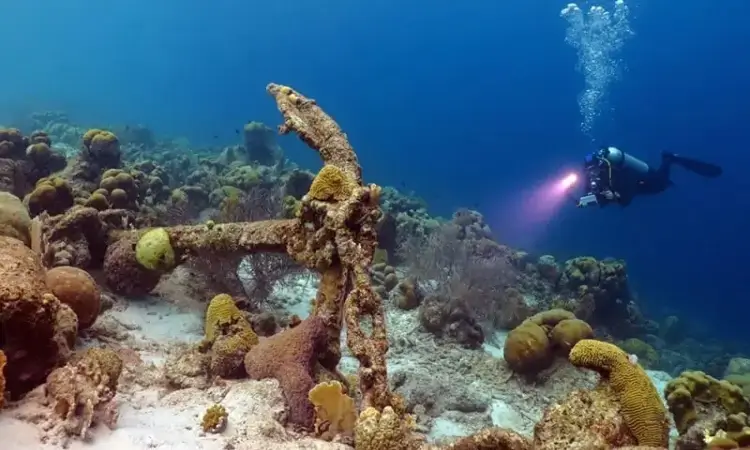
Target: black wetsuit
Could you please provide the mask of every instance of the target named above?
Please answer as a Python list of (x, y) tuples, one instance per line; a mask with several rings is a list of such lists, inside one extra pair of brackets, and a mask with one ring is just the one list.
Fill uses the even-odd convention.
[(656, 169), (650, 168), (647, 172), (643, 174), (635, 172), (626, 168), (615, 168), (612, 173), (611, 190), (618, 195), (607, 203), (615, 202), (624, 207), (630, 204), (633, 198), (638, 195), (651, 195), (661, 193), (674, 184), (670, 181), (670, 172), (671, 166), (675, 159), (674, 155), (670, 153), (662, 153), (661, 165)]

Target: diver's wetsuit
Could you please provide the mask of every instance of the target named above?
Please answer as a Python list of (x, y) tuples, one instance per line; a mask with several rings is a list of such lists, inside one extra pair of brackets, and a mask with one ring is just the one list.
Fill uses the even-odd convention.
[(670, 172), (672, 165), (676, 164), (692, 172), (705, 177), (714, 178), (722, 174), (722, 168), (716, 165), (667, 152), (663, 152), (660, 166), (654, 169), (642, 161), (627, 154), (614, 147), (605, 147), (587, 158), (587, 168), (593, 162), (595, 166), (599, 167), (597, 183), (601, 188), (597, 197), (599, 205), (603, 207), (611, 203), (616, 203), (623, 207), (629, 205), (634, 197), (638, 195), (651, 195), (661, 193), (674, 184), (670, 181)]
[(637, 195), (651, 195), (661, 193), (674, 184), (670, 181), (670, 171), (672, 163), (675, 161), (675, 155), (671, 153), (663, 152), (660, 166), (656, 169), (649, 167), (648, 171), (642, 174), (628, 170), (626, 167), (614, 169), (612, 174), (611, 189), (616, 195), (613, 201), (624, 207), (630, 204), (633, 198)]

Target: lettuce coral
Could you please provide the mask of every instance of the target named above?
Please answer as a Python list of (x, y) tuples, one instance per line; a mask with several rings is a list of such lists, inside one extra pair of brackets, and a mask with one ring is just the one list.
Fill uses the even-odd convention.
[(339, 435), (352, 435), (357, 418), (356, 407), (352, 398), (345, 393), (343, 385), (337, 381), (330, 381), (317, 384), (310, 392), (308, 396), (315, 409), (315, 430), (317, 435), (323, 439), (330, 441)]

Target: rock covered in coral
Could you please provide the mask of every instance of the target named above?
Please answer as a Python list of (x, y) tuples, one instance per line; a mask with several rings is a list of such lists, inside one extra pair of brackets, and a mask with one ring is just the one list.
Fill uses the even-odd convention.
[(156, 286), (161, 278), (161, 273), (144, 268), (138, 261), (136, 257), (136, 248), (138, 237), (134, 235), (126, 235), (107, 247), (103, 265), (106, 284), (116, 292), (125, 295), (133, 296), (144, 295), (152, 291)]
[(637, 440), (628, 427), (621, 412), (621, 407), (617, 398), (608, 385), (602, 385), (594, 390), (576, 390), (560, 403), (547, 409), (541, 421), (536, 424), (534, 431), (534, 450), (578, 449), (585, 450), (606, 450), (622, 446), (639, 444)]
[(468, 304), (462, 298), (453, 298), (443, 295), (429, 295), (424, 298), (419, 308), (419, 316), (420, 322), (425, 329), (437, 336), (446, 338), (468, 348), (478, 348), (484, 341), (484, 331), (476, 319), (475, 315), (469, 308)]
[(90, 129), (83, 136), (82, 140), (83, 148), (66, 169), (61, 176), (67, 179), (70, 184), (74, 197), (83, 203), (98, 187), (102, 172), (108, 169), (120, 167), (121, 161), (121, 156), (118, 138), (111, 132), (99, 129)]
[(48, 270), (46, 274), (46, 283), (53, 294), (64, 304), (70, 306), (77, 316), (79, 329), (85, 329), (91, 326), (99, 315), (101, 304), (101, 296), (99, 288), (93, 278), (85, 271), (76, 267), (62, 266)]
[(409, 417), (403, 417), (390, 407), (384, 408), (382, 412), (370, 407), (361, 412), (355, 428), (355, 441), (357, 450), (381, 450), (385, 449), (394, 450), (417, 450), (422, 446), (422, 442), (414, 435), (413, 431), (415, 424)]
[(128, 229), (134, 221), (133, 212), (126, 210), (113, 210), (99, 211), (94, 208), (77, 205), (56, 216), (50, 216), (45, 213), (38, 217), (43, 224), (43, 238), (45, 245), (43, 251), (43, 258), (46, 266), (50, 267), (63, 266), (73, 266), (86, 269), (101, 268), (109, 240), (109, 233), (114, 230)]
[(234, 378), (245, 376), (243, 361), (248, 351), (258, 343), (258, 337), (245, 317), (236, 305), (233, 299), (228, 294), (220, 294), (212, 299), (206, 311), (204, 344), (210, 347), (211, 356), (210, 365), (210, 373), (223, 377)]
[(40, 384), (50, 372), (63, 358), (56, 336), (58, 325), (58, 315), (61, 305), (45, 284), (45, 273), (38, 255), (20, 241), (9, 237), (0, 237), (0, 328), (3, 332), (3, 338), (0, 343), (9, 363), (5, 369), (6, 387), (13, 397), (17, 397)]
[(742, 389), (738, 386), (725, 380), (719, 380), (699, 371), (686, 371), (668, 383), (664, 393), (671, 413), (680, 436), (677, 442), (678, 448), (686, 450), (702, 448), (704, 435), (707, 431), (714, 436), (719, 430), (732, 434), (728, 439), (739, 438), (738, 433), (744, 429), (747, 423), (737, 424), (740, 418), (738, 414), (750, 414), (750, 401), (743, 394)]
[(31, 193), (25, 197), (25, 201), (32, 216), (36, 216), (45, 211), (51, 215), (55, 215), (63, 213), (75, 203), (71, 189), (66, 180), (59, 177), (54, 176), (40, 179)]
[[(54, 412), (64, 421), (66, 430), (71, 434), (85, 438), (90, 427), (94, 420), (95, 410), (105, 407), (112, 401), (115, 395), (119, 378), (122, 371), (122, 360), (114, 351), (107, 349), (91, 348), (74, 356), (68, 364), (51, 372), (47, 378), (45, 387), (47, 395), (52, 400)], [(114, 422), (107, 425), (113, 426)]]

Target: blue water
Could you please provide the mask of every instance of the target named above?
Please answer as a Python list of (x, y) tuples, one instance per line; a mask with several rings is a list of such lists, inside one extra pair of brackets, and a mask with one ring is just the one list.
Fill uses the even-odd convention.
[[(701, 321), (712, 332), (742, 336), (747, 313), (750, 198), (744, 164), (749, 164), (750, 70), (750, 2), (729, 0), (716, 5), (703, 1), (632, 0), (630, 4), (633, 35), (620, 54), (628, 69), (609, 89), (609, 107), (588, 137), (581, 130), (577, 96), (583, 88), (583, 76), (575, 70), (577, 53), (565, 42), (566, 22), (558, 15), (565, 2), (475, 0), (462, 2), (395, 1), (359, 2), (341, 0), (311, 1), (69, 0), (62, 2), (28, 0), (3, 3), (4, 26), (0, 28), (2, 106), (0, 121), (34, 110), (64, 109), (82, 123), (145, 123), (160, 134), (183, 135), (199, 144), (234, 143), (234, 129), (250, 119), (277, 125), (279, 117), (264, 88), (269, 81), (287, 84), (316, 99), (340, 122), (354, 143), (369, 179), (382, 184), (403, 185), (427, 199), (435, 213), (447, 214), (458, 205), (476, 206), (487, 216), (502, 241), (563, 257), (582, 254), (625, 258), (642, 303), (654, 314), (673, 312)], [(676, 188), (655, 198), (637, 199), (628, 209), (580, 210), (570, 207), (551, 217), (546, 229), (520, 230), (506, 205), (537, 183), (579, 164), (584, 153), (605, 142), (656, 163), (663, 149), (719, 161), (726, 169), (720, 180), (706, 180), (674, 170)], [(291, 137), (281, 141), (290, 157), (311, 168), (320, 165), (315, 155)]]

